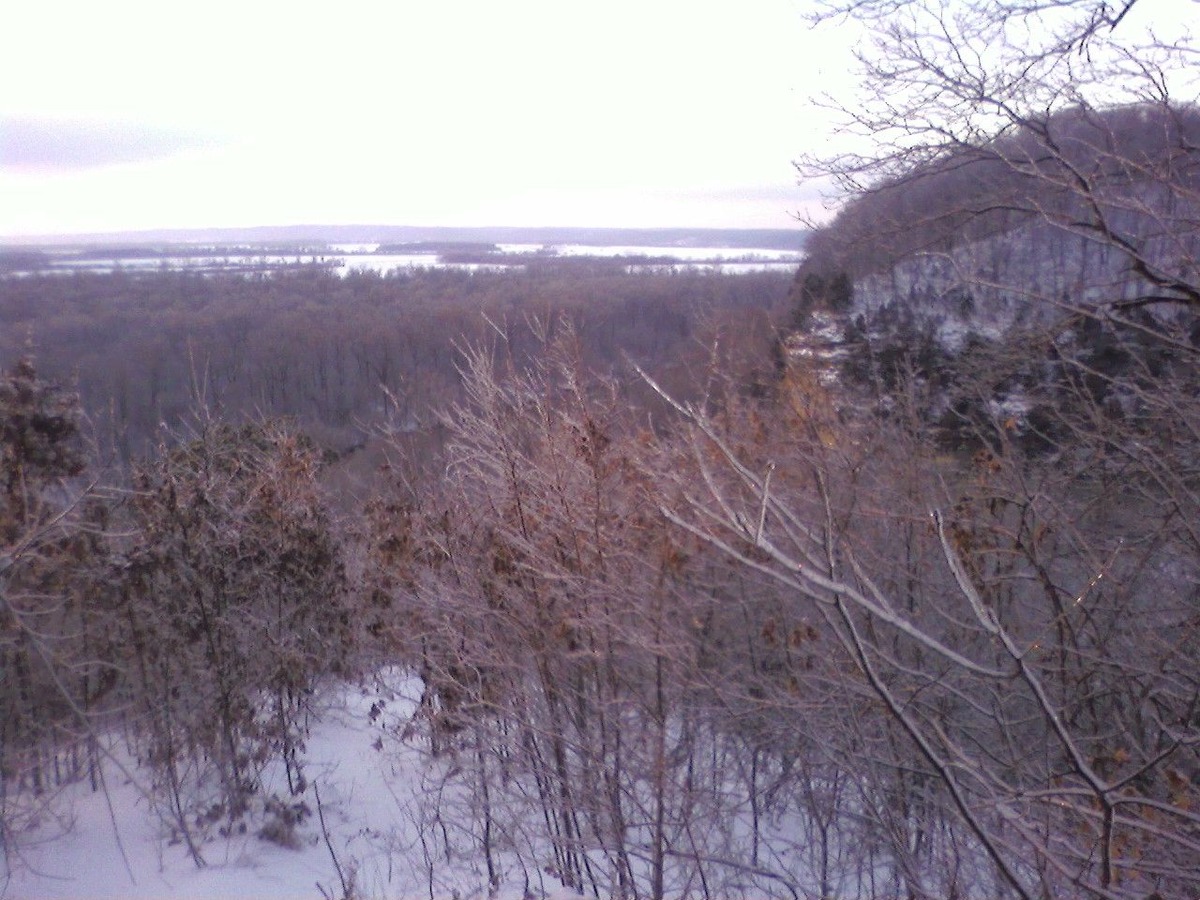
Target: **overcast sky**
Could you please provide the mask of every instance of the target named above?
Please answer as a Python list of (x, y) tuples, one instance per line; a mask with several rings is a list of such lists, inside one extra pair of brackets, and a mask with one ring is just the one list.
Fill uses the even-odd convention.
[(796, 227), (794, 216), (815, 194), (796, 185), (791, 160), (822, 139), (822, 114), (810, 105), (810, 96), (846, 78), (847, 56), (832, 34), (812, 35), (803, 19), (805, 0), (664, 2), (660, 0), (445, 2), (399, 0), (314, 4), (213, 0), (198, 5), (120, 0), (8, 3), (0, 43), (0, 236), (155, 228), (310, 223)]

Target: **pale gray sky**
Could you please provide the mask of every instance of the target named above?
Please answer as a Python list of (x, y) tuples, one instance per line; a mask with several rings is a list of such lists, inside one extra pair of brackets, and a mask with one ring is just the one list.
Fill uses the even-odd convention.
[(0, 236), (150, 228), (315, 223), (794, 227), (793, 215), (816, 196), (796, 185), (791, 160), (824, 139), (823, 115), (808, 99), (847, 80), (846, 37), (827, 31), (814, 36), (803, 19), (805, 0), (689, 0), (442, 2), (399, 0), (315, 4), (220, 0), (188, 5), (151, 0), (28, 0), (7, 5), (0, 42)]

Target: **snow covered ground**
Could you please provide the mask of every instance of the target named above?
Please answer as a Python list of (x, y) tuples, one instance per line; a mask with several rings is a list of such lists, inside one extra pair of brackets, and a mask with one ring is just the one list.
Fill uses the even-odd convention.
[[(36, 826), (16, 835), (7, 878), (0, 883), (0, 897), (49, 900), (119, 898), (300, 898), (343, 897), (342, 878), (353, 879), (357, 898), (466, 898), (487, 896), (487, 876), (481, 860), (447, 853), (454, 837), (430, 832), (441, 825), (421, 818), (429, 805), (418, 801), (439, 787), (418, 750), (405, 747), (395, 736), (413, 710), (417, 683), (398, 678), (392, 687), (381, 681), (367, 688), (343, 687), (328, 692), (326, 706), (307, 743), (305, 774), (311, 784), (301, 799), (312, 809), (295, 831), (294, 849), (260, 838), (257, 826), (206, 842), (201, 848), (206, 865), (197, 869), (182, 842), (173, 842), (142, 788), (121, 771), (123, 765), (140, 780), (144, 778), (121, 749), (103, 768), (107, 791), (92, 792), (87, 782), (71, 786), (57, 794)], [(531, 873), (530, 895), (562, 899), (574, 896), (540, 873)], [(499, 898), (519, 898), (526, 894), (525, 873), (508, 871)], [(266, 776), (265, 793), (289, 797), (282, 771)], [(316, 793), (320, 796), (329, 841), (325, 841), (317, 812)], [(333, 847), (342, 871), (340, 878), (329, 847)]]

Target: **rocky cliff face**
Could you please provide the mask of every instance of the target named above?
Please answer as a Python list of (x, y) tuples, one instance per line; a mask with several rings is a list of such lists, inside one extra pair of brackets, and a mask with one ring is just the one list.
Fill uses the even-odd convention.
[[(1178, 355), (1200, 346), (1200, 306), (1194, 293), (1200, 279), (1200, 204), (1149, 183), (1129, 186), (1089, 213), (1078, 200), (1078, 215), (1026, 216), (1012, 227), (969, 240), (938, 239), (939, 246), (912, 251), (881, 266), (859, 267), (857, 272), (830, 271), (827, 259), (810, 260), (798, 273), (792, 296), (794, 333), (786, 341), (789, 357), (858, 402), (887, 393), (903, 377), (927, 390), (926, 418), (940, 422), (983, 414), (1026, 428), (1039, 403), (1058, 402), (1066, 362), (1089, 371), (1092, 397), (1115, 413), (1129, 413), (1136, 403), (1126, 376), (1136, 366), (1171, 365)], [(972, 393), (970, 415), (964, 414), (963, 387)]]
[(814, 313), (829, 313), (846, 327), (846, 340), (921, 339), (939, 352), (957, 356), (974, 342), (996, 342), (1018, 332), (1078, 329), (1081, 320), (1137, 327), (1141, 318), (1174, 339), (1190, 328), (1200, 305), (1200, 106), (1135, 104), (1111, 109), (1067, 108), (979, 146), (956, 146), (865, 192), (846, 206), (829, 226), (813, 235), (794, 291), (795, 325), (803, 331)]
[(876, 319), (888, 309), (902, 310), (904, 315), (933, 329), (947, 350), (958, 351), (967, 330), (993, 340), (1017, 326), (1048, 325), (1080, 315), (1112, 315), (1143, 306), (1162, 322), (1175, 322), (1186, 316), (1190, 304), (1187, 294), (1162, 283), (1172, 278), (1190, 284), (1200, 283), (1200, 210), (1169, 216), (1152, 214), (1148, 197), (1128, 198), (1145, 208), (1115, 210), (1105, 219), (1106, 234), (1094, 227), (1036, 220), (997, 235), (935, 251), (918, 252), (902, 259), (885, 271), (867, 274), (854, 280), (850, 315)]

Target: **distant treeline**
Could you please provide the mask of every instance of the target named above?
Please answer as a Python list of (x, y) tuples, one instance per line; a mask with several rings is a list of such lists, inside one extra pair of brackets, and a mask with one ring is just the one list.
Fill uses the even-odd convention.
[(394, 244), (420, 242), (458, 243), (584, 244), (594, 246), (721, 247), (735, 248), (799, 250), (804, 248), (808, 232), (800, 229), (632, 228), (524, 227), (443, 227), (356, 225), (297, 225), (212, 229), (147, 231), (112, 234), (78, 235), (42, 242), (60, 244), (90, 244), (183, 242), (315, 245), (329, 243), (375, 243)]
[(429, 240), (386, 244), (382, 244), (374, 251), (380, 254), (426, 254), (437, 255), (457, 253), (480, 254), (497, 254), (501, 251), (497, 244), (488, 242), (446, 241), (438, 241)]
[(27, 270), (36, 270), (45, 268), (49, 263), (49, 256), (43, 251), (34, 249), (8, 248), (0, 247), (0, 273)]
[[(461, 347), (499, 343), (518, 365), (524, 365), (545, 337), (569, 319), (574, 325), (580, 357), (593, 370), (629, 370), (630, 361), (650, 370), (684, 394), (707, 363), (711, 339), (720, 332), (724, 351), (737, 355), (748, 383), (770, 375), (774, 317), (785, 308), (791, 273), (724, 275), (695, 272), (629, 272), (609, 266), (582, 265), (502, 272), (426, 270), (386, 277), (362, 272), (340, 277), (316, 268), (256, 276), (113, 272), (0, 279), (0, 366), (8, 367), (30, 346), (42, 376), (75, 384), (102, 443), (125, 461), (141, 456), (159, 436), (201, 405), (229, 420), (288, 415), (334, 449), (358, 443), (368, 426), (390, 416), (410, 430), (432, 423), (433, 411), (459, 398)], [(646, 391), (633, 377), (630, 392)]]

